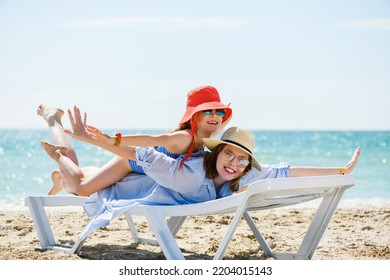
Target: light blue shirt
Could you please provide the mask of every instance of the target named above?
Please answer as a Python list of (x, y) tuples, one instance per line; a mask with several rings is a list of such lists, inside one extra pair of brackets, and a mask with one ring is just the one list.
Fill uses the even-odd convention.
[[(151, 148), (137, 147), (136, 150), (136, 163), (144, 168), (146, 175), (143, 174), (131, 173), (120, 181), (90, 196), (84, 205), (84, 209), (87, 214), (92, 217), (92, 221), (85, 230), (81, 233), (81, 237), (84, 238), (97, 228), (108, 225), (110, 220), (122, 214), (132, 207), (139, 204), (148, 205), (169, 205), (198, 203), (232, 195), (232, 191), (228, 181), (223, 185), (217, 195), (213, 180), (206, 177), (203, 165), (204, 156), (207, 152), (201, 152), (195, 153), (185, 161), (180, 171), (179, 166), (184, 155), (176, 159), (170, 157)], [(268, 178), (289, 177), (289, 168), (287, 163), (274, 166), (262, 166), (262, 170), (253, 169), (241, 179), (239, 186), (247, 185), (255, 181)]]

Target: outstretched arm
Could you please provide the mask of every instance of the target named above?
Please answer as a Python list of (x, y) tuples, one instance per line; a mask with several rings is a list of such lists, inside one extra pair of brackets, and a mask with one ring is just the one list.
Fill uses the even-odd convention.
[(134, 160), (136, 159), (135, 152), (135, 146), (125, 145), (123, 145), (117, 146), (112, 143), (111, 138), (107, 138), (107, 135), (96, 128), (91, 126), (87, 126), (87, 130), (91, 138), (88, 142), (95, 145), (107, 150), (123, 158), (128, 159)]
[[(169, 151), (176, 154), (186, 153), (191, 145), (192, 138), (186, 131), (179, 131), (170, 133), (157, 135), (138, 134), (138, 135), (122, 135), (120, 146), (124, 146), (128, 145), (133, 146), (151, 147), (158, 146), (164, 146)], [(87, 115), (85, 112), (83, 117), (78, 107), (74, 106), (73, 115), (70, 109), (68, 112), (69, 118), (73, 131), (67, 130), (64, 131), (75, 139), (102, 147), (102, 144), (114, 146), (115, 142), (115, 138), (103, 132), (92, 126), (87, 125), (86, 122)], [(112, 151), (105, 146), (107, 150)]]
[[(349, 163), (342, 167), (325, 167), (303, 166), (290, 166), (290, 177), (318, 176), (335, 175), (341, 175), (342, 171), (346, 174), (350, 174), (356, 166), (358, 162), (360, 154), (360, 148), (357, 148), (354, 153)], [(247, 190), (248, 185), (245, 185), (240, 187), (237, 193), (239, 193)]]
[(68, 130), (64, 130), (64, 132), (72, 137), (77, 140), (85, 142), (98, 146), (126, 159), (135, 159), (135, 147), (124, 145), (119, 147), (115, 146), (112, 137), (91, 126), (86, 126), (86, 121), (87, 117), (86, 112), (82, 118), (79, 108), (74, 105), (74, 114), (72, 114), (71, 110), (68, 110), (69, 119), (72, 127), (72, 131)]
[(301, 166), (291, 166), (290, 169), (290, 175), (291, 177), (314, 176), (337, 175), (342, 174), (342, 173), (349, 174), (353, 171), (357, 164), (359, 159), (360, 153), (360, 147), (355, 150), (355, 151), (349, 163), (342, 167), (323, 167)]

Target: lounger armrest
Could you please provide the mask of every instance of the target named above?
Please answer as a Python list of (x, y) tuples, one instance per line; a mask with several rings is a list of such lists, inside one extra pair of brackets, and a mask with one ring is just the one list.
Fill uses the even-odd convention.
[(51, 207), (72, 206), (83, 206), (84, 202), (86, 201), (87, 197), (75, 196), (27, 196), (25, 200), (25, 206), (29, 206), (32, 200), (36, 201), (39, 200), (40, 204), (45, 207)]

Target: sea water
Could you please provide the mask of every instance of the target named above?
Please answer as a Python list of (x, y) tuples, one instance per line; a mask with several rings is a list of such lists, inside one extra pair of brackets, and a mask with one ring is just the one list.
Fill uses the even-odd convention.
[[(356, 147), (361, 147), (361, 156), (358, 165), (353, 173), (356, 179), (356, 185), (347, 190), (342, 200), (343, 203), (357, 206), (366, 205), (376, 206), (389, 205), (390, 201), (390, 131), (252, 131), (256, 138), (256, 145), (255, 156), (262, 163), (272, 164), (287, 161), (292, 166), (296, 165), (317, 166), (341, 166), (346, 164), (351, 158)], [(0, 210), (18, 210), (23, 208), (25, 197), (29, 195), (45, 195), (51, 186), (51, 171), (57, 167), (55, 162), (49, 157), (40, 145), (40, 139), (52, 140), (48, 130), (0, 130)], [(72, 140), (78, 155), (80, 166), (101, 166), (113, 157), (111, 153), (94, 146)], [(122, 130), (122, 134), (146, 133), (155, 134), (163, 132), (158, 130), (146, 131)], [(115, 131), (105, 131), (113, 135)], [(66, 194), (62, 191), (60, 195)]]

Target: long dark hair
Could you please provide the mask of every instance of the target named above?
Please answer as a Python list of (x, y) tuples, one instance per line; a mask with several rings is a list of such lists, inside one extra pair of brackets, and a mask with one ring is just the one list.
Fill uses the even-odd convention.
[[(213, 149), (213, 151), (205, 156), (203, 164), (204, 168), (205, 169), (207, 178), (212, 179), (216, 178), (219, 175), (216, 166), (218, 156), (223, 149), (227, 144), (219, 144), (218, 146)], [(250, 171), (252, 167), (251, 160), (252, 159), (250, 155), (249, 156), (249, 163), (246, 167), (243, 173), (238, 177), (230, 181), (230, 186), (232, 191), (235, 192), (240, 180), (244, 175)]]
[(174, 130), (172, 131), (176, 132), (174, 131), (179, 131), (188, 129), (191, 130), (191, 126), (190, 121), (188, 121), (186, 122), (178, 125), (178, 127)]

